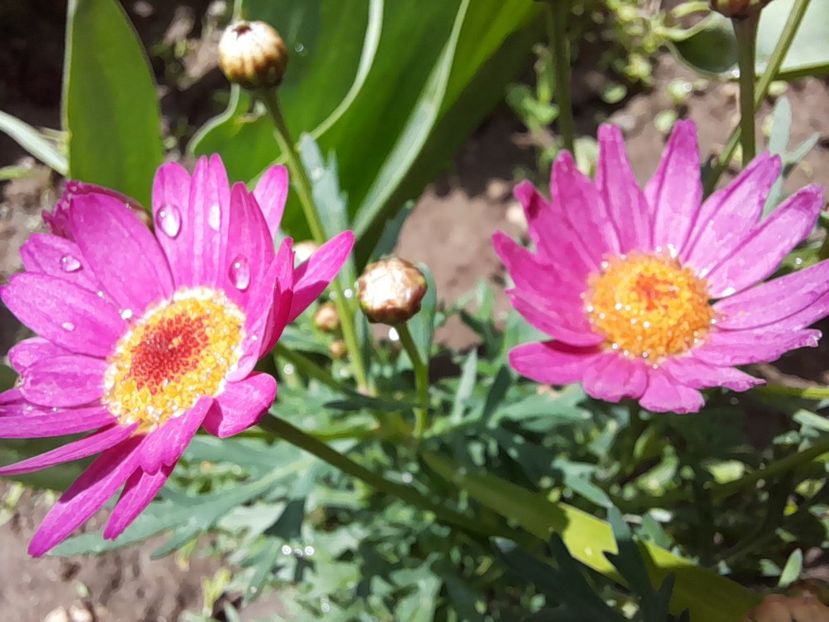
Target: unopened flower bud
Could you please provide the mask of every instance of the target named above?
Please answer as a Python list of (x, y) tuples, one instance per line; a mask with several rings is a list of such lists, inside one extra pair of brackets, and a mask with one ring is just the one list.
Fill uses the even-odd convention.
[(427, 282), (421, 271), (412, 263), (396, 257), (390, 257), (368, 265), (357, 283), (358, 297), (362, 309), (370, 322), (397, 325), (407, 321), (419, 311), (421, 301), (427, 290)]
[(793, 597), (776, 594), (765, 597), (761, 603), (748, 612), (741, 622), (775, 622), (801, 620), (811, 620), (820, 621), (829, 620), (829, 608), (824, 605), (817, 599), (812, 596), (803, 596)]
[(218, 47), (218, 61), (221, 69), (229, 81), (250, 89), (277, 87), (281, 82), (288, 64), (288, 50), (279, 33), (267, 23), (260, 21), (239, 21), (230, 25), (223, 34)]
[(320, 330), (326, 333), (335, 333), (339, 328), (340, 322), (335, 305), (330, 302), (326, 302), (318, 307), (314, 315), (313, 321), (315, 326)]
[(319, 245), (310, 240), (297, 242), (293, 247), (295, 265), (300, 265), (306, 261), (319, 249)]
[(710, 0), (712, 10), (720, 13), (726, 17), (740, 19), (750, 17), (759, 13), (771, 0)]
[(337, 340), (332, 342), (329, 346), (329, 353), (333, 359), (338, 360), (344, 358), (348, 352), (347, 347), (344, 341), (340, 340)]

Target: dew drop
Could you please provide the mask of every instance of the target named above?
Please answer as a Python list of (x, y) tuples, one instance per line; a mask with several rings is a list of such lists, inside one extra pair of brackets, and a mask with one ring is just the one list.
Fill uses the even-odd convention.
[(395, 328), (391, 327), (388, 331), (388, 337), (390, 341), (395, 342), (399, 341), (400, 337), (398, 332)]
[(70, 332), (75, 330), (75, 326), (72, 322), (66, 321), (61, 324), (61, 328), (62, 328), (67, 331)]
[(249, 287), (251, 278), (249, 261), (246, 257), (239, 255), (232, 262), (229, 269), (229, 277), (233, 285), (240, 291), (244, 291)]
[(179, 209), (172, 205), (165, 205), (156, 213), (156, 222), (158, 227), (170, 238), (175, 238), (178, 234), (181, 228), (181, 215)]
[(60, 260), (60, 264), (62, 271), (69, 273), (75, 272), (81, 269), (81, 262), (75, 257), (71, 255), (67, 254), (62, 256)]
[(208, 217), (208, 224), (211, 229), (218, 232), (220, 228), (221, 224), (221, 209), (218, 204), (214, 204), (209, 208)]
[(134, 315), (132, 310), (128, 308), (126, 308), (119, 311), (119, 313), (120, 317), (126, 321), (130, 320), (133, 316)]
[(413, 477), (411, 473), (405, 472), (401, 474), (401, 479), (404, 483), (409, 484), (413, 482)]
[(287, 544), (283, 544), (281, 548), (281, 550), (282, 554), (287, 556), (292, 554), (292, 550), (291, 546)]
[(306, 545), (304, 548), (304, 553), (306, 557), (314, 556), (315, 552), (315, 548), (314, 547), (310, 545)]

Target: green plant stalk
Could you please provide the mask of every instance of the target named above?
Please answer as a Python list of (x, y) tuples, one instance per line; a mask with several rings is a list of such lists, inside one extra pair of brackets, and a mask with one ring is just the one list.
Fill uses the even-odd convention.
[(371, 471), (335, 450), (320, 440), (308, 434), (279, 417), (265, 415), (259, 423), (259, 427), (272, 434), (313, 455), (345, 473), (362, 481), (379, 492), (394, 496), (410, 504), (432, 513), (440, 522), (457, 527), (476, 536), (505, 535), (512, 538), (512, 534), (492, 534), (476, 520), (433, 502), (414, 488), (393, 482)]
[(795, 397), (803, 399), (821, 401), (819, 400), (829, 399), (829, 387), (825, 386), (803, 387), (794, 387), (769, 383), (756, 387), (753, 392), (776, 396)]
[(566, 32), (570, 4), (570, 0), (548, 0), (546, 7), (546, 19), (549, 42), (553, 52), (553, 56), (555, 72), (555, 88), (556, 98), (559, 108), (558, 122), (564, 148), (573, 153), (575, 131), (571, 93), (571, 75), (569, 45)]
[(755, 94), (755, 85), (756, 41), (760, 13), (745, 18), (732, 19), (733, 26), (737, 41), (739, 76), (740, 136), (742, 151), (742, 163), (744, 167), (755, 157), (756, 151), (755, 106), (754, 102)]
[[(785, 24), (780, 37), (770, 57), (765, 70), (756, 85), (754, 103), (755, 108), (760, 105), (767, 95), (770, 86), (779, 71), (802, 21), (811, 0), (796, 0)], [(706, 195), (711, 194), (731, 160), (741, 135), (740, 127), (738, 125), (732, 132), (707, 181), (705, 189)]]
[(764, 468), (745, 475), (739, 479), (732, 482), (717, 485), (712, 488), (712, 498), (719, 501), (726, 498), (738, 492), (747, 486), (756, 484), (761, 479), (766, 480), (785, 473), (793, 471), (802, 466), (816, 460), (822, 456), (829, 454), (829, 436), (806, 450), (783, 457), (771, 463)]
[(309, 378), (313, 378), (332, 389), (341, 393), (348, 395), (353, 395), (354, 391), (350, 388), (336, 380), (333, 376), (306, 356), (287, 347), (277, 342), (274, 351), (275, 356), (282, 358), (289, 362), (299, 371)]
[(406, 322), (394, 327), (400, 337), (400, 341), (412, 364), (415, 377), (415, 384), (418, 406), (415, 410), (415, 420), (414, 435), (416, 439), (420, 440), (428, 427), (429, 391), (428, 364), (422, 359)]
[[(274, 122), (276, 139), (294, 181), (294, 185), (313, 238), (319, 244), (325, 243), (325, 232), (312, 195), (311, 184), (306, 171), (301, 162), (279, 106), (276, 89), (261, 90), (257, 94), (264, 104)], [(341, 320), (341, 329), (358, 387), (362, 390), (367, 390), (369, 385), (366, 368), (356, 335), (354, 314), (350, 303), (344, 294), (344, 290), (339, 279), (335, 278), (331, 284), (334, 293), (333, 300)]]

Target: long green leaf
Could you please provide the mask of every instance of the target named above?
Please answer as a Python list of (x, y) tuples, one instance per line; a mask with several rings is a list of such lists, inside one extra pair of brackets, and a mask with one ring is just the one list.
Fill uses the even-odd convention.
[(69, 173), (72, 177), (116, 189), (148, 205), (154, 172), (163, 159), (160, 114), (156, 91), (148, 62), (137, 36), (124, 11), (116, 0), (70, 0), (68, 10), (66, 57), (64, 71), (63, 122), (68, 134)]
[(66, 175), (68, 168), (67, 160), (54, 143), (49, 140), (35, 128), (7, 113), (0, 111), (0, 130), (8, 135), (33, 156), (60, 174)]
[[(544, 541), (554, 532), (560, 535), (573, 557), (598, 572), (616, 581), (622, 580), (604, 553), (616, 553), (617, 549), (611, 526), (606, 522), (565, 503), (555, 503), (538, 494), (492, 475), (483, 473), (471, 473), (445, 456), (425, 451), (422, 457), (428, 466), (483, 505), (498, 513)], [(652, 582), (659, 585), (671, 574), (677, 579), (671, 603), (674, 613), (689, 609), (693, 622), (734, 622), (759, 601), (757, 596), (728, 579), (701, 568), (651, 543), (645, 543), (643, 547)]]

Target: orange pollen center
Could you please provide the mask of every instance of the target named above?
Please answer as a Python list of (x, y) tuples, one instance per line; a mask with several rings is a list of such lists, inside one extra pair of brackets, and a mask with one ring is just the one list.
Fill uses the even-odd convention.
[(139, 429), (146, 431), (157, 427), (170, 419), (185, 413), (203, 396), (215, 396), (223, 390), (226, 377), (236, 368), (242, 353), (245, 317), (242, 311), (220, 291), (203, 288), (177, 290), (172, 298), (148, 309), (120, 339), (108, 361), (109, 365), (105, 373), (103, 403), (123, 424), (139, 423)]
[(629, 357), (640, 357), (657, 363), (665, 357), (684, 353), (699, 343), (715, 322), (715, 313), (709, 302), (707, 282), (697, 276), (689, 269), (681, 266), (677, 260), (666, 256), (634, 253), (604, 261), (601, 272), (590, 276), (585, 297), (586, 310), (594, 330), (605, 337), (607, 346)]

